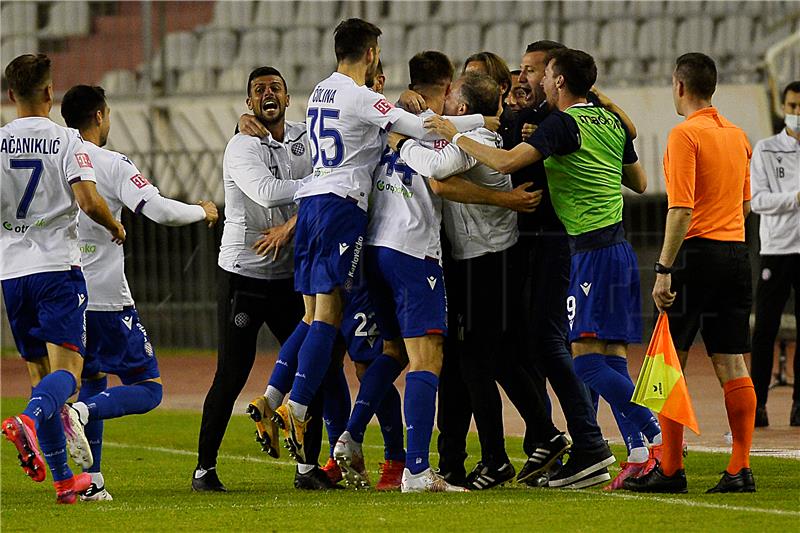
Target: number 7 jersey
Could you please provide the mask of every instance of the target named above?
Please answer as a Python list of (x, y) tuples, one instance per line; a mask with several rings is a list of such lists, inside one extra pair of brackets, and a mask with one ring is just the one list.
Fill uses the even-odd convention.
[(304, 183), (296, 194), (295, 199), (331, 193), (341, 197), (356, 200), (360, 208), (366, 211), (371, 187), (373, 170), (380, 160), (384, 144), (380, 132), (389, 130), (403, 111), (391, 105), (381, 94), (373, 92), (364, 86), (357, 86), (354, 79), (336, 72), (316, 86), (308, 100), (307, 115), (307, 127), (314, 171), (311, 178)]
[(0, 129), (0, 265), (0, 279), (5, 280), (42, 272), (63, 271), (81, 264), (77, 227), (79, 209), (71, 187), (77, 181), (95, 181), (95, 173), (81, 137), (77, 130), (63, 127), (44, 117), (17, 118)]

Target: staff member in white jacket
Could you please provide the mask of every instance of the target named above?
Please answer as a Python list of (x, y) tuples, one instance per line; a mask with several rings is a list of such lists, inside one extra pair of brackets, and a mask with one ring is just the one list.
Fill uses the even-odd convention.
[[(769, 425), (766, 406), (774, 356), (774, 345), (784, 307), (792, 289), (794, 287), (796, 324), (800, 329), (800, 81), (793, 81), (783, 90), (783, 106), (786, 127), (778, 134), (756, 143), (751, 161), (752, 211), (760, 215), (761, 266), (756, 295), (756, 314), (752, 353), (752, 377), (757, 397), (755, 427), (765, 427)], [(800, 426), (800, 362), (796, 342), (794, 362), (795, 381), (790, 421), (791, 426)]]

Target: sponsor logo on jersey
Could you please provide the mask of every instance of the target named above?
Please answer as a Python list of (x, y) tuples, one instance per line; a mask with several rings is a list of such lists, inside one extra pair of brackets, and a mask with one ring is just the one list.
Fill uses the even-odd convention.
[(3, 229), (11, 232), (20, 233), (24, 233), (30, 228), (34, 226), (37, 227), (46, 227), (48, 222), (44, 219), (39, 219), (41, 220), (36, 221), (32, 226), (27, 224), (17, 225), (16, 226), (5, 220), (2, 224)]
[(295, 156), (302, 156), (305, 152), (305, 146), (302, 142), (298, 142), (291, 145), (291, 151)]
[(581, 290), (583, 291), (587, 297), (591, 289), (592, 284), (588, 282), (585, 282), (580, 285)]
[(129, 179), (137, 188), (141, 189), (150, 184), (148, 180), (140, 174), (136, 174)]
[(92, 244), (84, 244), (80, 246), (80, 250), (82, 254), (92, 254), (96, 253), (97, 250), (97, 246)]
[(78, 153), (74, 155), (80, 168), (93, 168), (91, 160), (87, 153)]
[(407, 199), (413, 198), (413, 191), (410, 190), (403, 186), (400, 186), (385, 182), (381, 179), (379, 179), (375, 182), (375, 186), (378, 191), (384, 191), (400, 195)]
[(382, 114), (386, 115), (394, 106), (385, 99), (381, 99), (372, 106)]
[(449, 143), (448, 141), (443, 139), (439, 139), (434, 141), (433, 144), (434, 149), (438, 151), (441, 150), (446, 147)]

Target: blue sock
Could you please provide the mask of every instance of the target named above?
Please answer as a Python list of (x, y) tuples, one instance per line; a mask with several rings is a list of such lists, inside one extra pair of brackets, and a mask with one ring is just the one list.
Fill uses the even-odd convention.
[(333, 457), (333, 450), (338, 439), (345, 430), (350, 415), (351, 401), (349, 387), (342, 367), (337, 372), (330, 372), (326, 375), (322, 385), (323, 389), (323, 416), (330, 447), (330, 456)]
[(631, 402), (634, 386), (630, 378), (626, 378), (609, 366), (607, 361), (608, 357), (601, 354), (589, 354), (575, 357), (574, 364), (575, 372), (588, 386), (596, 391), (608, 402), (612, 409), (625, 417), (637, 431), (643, 432), (650, 423), (652, 416), (651, 412), (647, 409)]
[(43, 378), (32, 390), (30, 399), (26, 408), (22, 413), (34, 420), (37, 432), (42, 422), (58, 414), (61, 408), (66, 401), (75, 391), (77, 383), (74, 376), (66, 370), (56, 370)]
[(406, 374), (406, 380), (404, 410), (408, 440), (406, 466), (412, 474), (418, 474), (429, 468), (429, 455), (436, 405), (436, 397), (439, 380), (435, 374), (427, 371), (413, 371)]
[(67, 462), (66, 441), (60, 416), (54, 416), (42, 421), (37, 430), (39, 445), (55, 481), (61, 481), (72, 478), (73, 474)]
[(319, 321), (313, 321), (298, 354), (298, 365), (290, 395), (290, 400), (302, 406), (309, 406), (321, 384), (330, 364), (334, 344), (338, 330), (332, 325)]
[(377, 418), (380, 425), (385, 447), (385, 451), (384, 456), (385, 460), (401, 461), (405, 462), (406, 458), (406, 453), (404, 447), (404, 437), (401, 401), (399, 393), (396, 387), (392, 384), (380, 403), (376, 411)]
[(357, 442), (363, 442), (367, 425), (375, 414), (386, 393), (400, 374), (403, 368), (397, 360), (382, 353), (369, 366), (362, 377), (360, 387), (347, 428), (350, 433)]
[[(644, 446), (642, 438), (642, 434), (632, 427), (630, 423), (618, 412), (612, 408), (612, 413), (614, 417), (621, 435), (626, 445), (628, 453), (634, 448)], [(599, 394), (589, 387), (589, 395), (596, 413), (599, 408)]]
[(310, 326), (301, 320), (293, 332), (282, 345), (279, 352), (278, 358), (270, 376), (269, 385), (285, 394), (291, 389), (298, 363), (298, 354), (309, 330)]
[[(90, 420), (84, 429), (85, 433), (90, 445), (94, 461), (92, 466), (86, 471), (96, 473), (101, 471), (102, 447), (102, 443), (104, 424), (103, 420)], [(104, 377), (96, 380), (82, 380), (82, 387), (77, 400), (85, 403), (94, 396), (106, 390), (108, 378)]]
[(597, 413), (599, 409), (599, 400), (600, 396), (599, 395), (596, 391), (589, 387), (587, 387), (589, 391), (589, 395), (592, 402), (593, 408), (594, 406), (595, 413)]
[[(607, 364), (613, 369), (619, 373), (624, 377), (632, 381), (628, 369), (627, 359), (623, 357), (613, 356), (607, 356)], [(645, 427), (641, 428), (637, 433), (641, 432), (651, 441), (659, 434), (661, 433), (661, 429), (657, 420), (651, 413), (649, 421), (646, 423)]]
[(84, 401), (88, 407), (90, 420), (102, 420), (116, 418), (131, 414), (143, 414), (149, 412), (160, 404), (164, 390), (160, 383), (145, 381), (134, 385), (124, 385), (111, 388)]

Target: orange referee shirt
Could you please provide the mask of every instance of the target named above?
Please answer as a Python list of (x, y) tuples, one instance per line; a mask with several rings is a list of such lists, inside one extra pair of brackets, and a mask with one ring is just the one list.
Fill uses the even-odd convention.
[(752, 154), (752, 150), (744, 132), (721, 115), (715, 107), (709, 107), (694, 112), (682, 123), (671, 129), (663, 162), (669, 207), (683, 207), (693, 209), (692, 216), (686, 238), (697, 237), (722, 241), (745, 241), (743, 202), (751, 199), (749, 163)]

